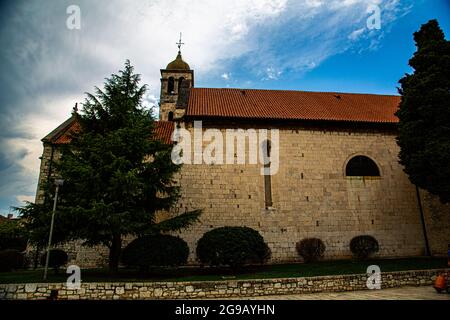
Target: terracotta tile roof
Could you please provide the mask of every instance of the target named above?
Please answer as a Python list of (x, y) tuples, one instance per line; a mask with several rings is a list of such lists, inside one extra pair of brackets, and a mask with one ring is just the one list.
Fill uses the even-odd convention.
[(71, 139), (71, 138), (70, 134), (75, 133), (80, 131), (80, 125), (77, 121), (73, 121), (69, 127), (55, 140), (55, 144), (65, 144), (70, 143)]
[(77, 125), (79, 129), (79, 125), (76, 121), (76, 116), (72, 115), (72, 116), (61, 124), (41, 140), (44, 142), (55, 143), (67, 143), (71, 140), (68, 140), (68, 133), (71, 132), (72, 128), (76, 128)]
[(172, 139), (171, 141), (172, 134), (175, 128), (174, 123), (175, 122), (165, 121), (156, 121), (155, 124), (156, 124), (155, 129), (155, 135), (163, 142), (167, 144), (172, 144)]
[[(81, 129), (78, 120), (77, 122), (75, 117), (72, 117), (67, 120), (61, 125), (44, 138), (43, 137), (42, 141), (57, 144), (65, 144), (70, 143), (71, 139), (70, 134), (74, 132), (77, 132)], [(167, 121), (155, 121), (155, 136), (168, 145), (172, 143), (171, 139), (172, 133), (174, 129), (174, 123)]]
[(399, 106), (400, 96), (323, 92), (316, 92), (273, 90), (241, 89), (206, 88), (192, 88), (190, 95), (186, 116), (192, 117), (248, 118), (263, 119), (308, 120), (342, 121), (359, 122), (390, 123), (397, 123), (398, 119), (394, 114)]

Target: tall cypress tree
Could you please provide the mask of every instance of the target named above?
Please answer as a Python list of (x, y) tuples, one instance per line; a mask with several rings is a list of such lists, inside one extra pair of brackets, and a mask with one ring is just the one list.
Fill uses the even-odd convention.
[(420, 30), (414, 33), (414, 38), (417, 50), (409, 61), (409, 65), (415, 70), (412, 74), (407, 74), (399, 81), (401, 85), (399, 92), (401, 96), (400, 108), (396, 114), (399, 119), (399, 134), (397, 140), (400, 150), (399, 159), (411, 182), (417, 186), (426, 190), (440, 198), (441, 202), (446, 203), (450, 202), (450, 42), (446, 40), (443, 32), (435, 19), (421, 26)]
[(81, 113), (78, 118), (81, 128), (80, 132), (73, 135), (71, 143), (63, 149), (61, 158), (56, 168), (58, 172), (65, 181), (61, 191), (60, 220), (70, 221), (66, 239), (84, 239), (87, 245), (103, 244), (109, 248), (109, 268), (112, 273), (117, 272), (121, 250), (123, 237), (161, 231), (178, 230), (188, 226), (198, 218), (200, 211), (185, 212), (171, 219), (158, 223), (155, 218), (156, 211), (171, 209), (179, 197), (179, 188), (172, 177), (181, 167), (171, 162), (171, 147), (156, 139), (154, 133), (154, 121), (150, 110), (144, 108), (142, 102), (147, 86), (139, 86), (140, 76), (133, 73), (133, 68), (128, 60), (123, 70), (106, 80), (103, 90), (96, 88), (95, 94), (88, 94)]

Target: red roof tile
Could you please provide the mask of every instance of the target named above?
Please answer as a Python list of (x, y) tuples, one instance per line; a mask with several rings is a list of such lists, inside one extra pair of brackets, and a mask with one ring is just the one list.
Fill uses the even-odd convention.
[(400, 96), (323, 92), (316, 92), (273, 90), (241, 89), (197, 88), (191, 88), (186, 116), (195, 117), (246, 118), (265, 119), (308, 120), (347, 121), (386, 123), (397, 123), (398, 119), (394, 114), (398, 108), (400, 101)]
[(79, 122), (75, 121), (74, 121), (69, 125), (71, 126), (67, 127), (65, 131), (56, 139), (54, 143), (57, 144), (65, 144), (70, 143), (71, 139), (71, 136), (70, 136), (72, 133), (76, 133), (80, 131), (80, 126)]
[(166, 121), (156, 121), (155, 124), (155, 135), (163, 142), (167, 144), (172, 144), (172, 134), (175, 128), (175, 124), (174, 122)]
[[(66, 126), (61, 126), (56, 129), (43, 140), (51, 142), (55, 144), (65, 144), (70, 143), (71, 139), (70, 134), (74, 132), (79, 132), (80, 128), (79, 122), (74, 119), (75, 118), (71, 118), (65, 122)], [(174, 123), (167, 121), (155, 121), (155, 135), (158, 139), (167, 144), (172, 144), (171, 138), (174, 128)]]

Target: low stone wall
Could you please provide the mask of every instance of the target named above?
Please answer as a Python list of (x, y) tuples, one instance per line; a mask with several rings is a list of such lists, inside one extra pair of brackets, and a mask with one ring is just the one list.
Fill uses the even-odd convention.
[[(272, 295), (295, 294), (319, 292), (334, 292), (360, 290), (367, 290), (367, 274), (355, 274), (353, 275), (329, 276), (250, 280), (205, 281), (187, 282), (144, 282), (122, 283), (118, 282), (112, 283), (83, 283), (80, 290), (69, 290), (64, 283), (0, 284), (0, 299), (9, 299), (32, 300), (47, 299), (50, 295), (52, 290), (58, 290), (58, 299), (69, 300), (89, 299), (94, 300), (139, 299), (194, 299), (238, 297)], [(382, 273), (381, 289), (405, 286), (432, 285), (438, 273), (447, 273), (450, 269), (433, 269), (429, 270), (393, 272)]]

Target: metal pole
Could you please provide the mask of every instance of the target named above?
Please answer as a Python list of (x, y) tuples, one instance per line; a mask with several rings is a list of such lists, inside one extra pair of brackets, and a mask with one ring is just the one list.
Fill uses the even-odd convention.
[(416, 185), (416, 192), (418, 203), (421, 220), (422, 228), (424, 237), (425, 245), (425, 255), (427, 256), (431, 256), (431, 252), (429, 244), (426, 226), (422, 204), (419, 188)]
[(56, 208), (58, 194), (59, 188), (59, 184), (57, 184), (56, 187), (56, 189), (54, 201), (52, 215), (50, 228), (49, 237), (47, 248), (46, 256), (46, 260), (44, 274), (43, 280), (47, 280), (47, 276), (48, 268), (49, 263), (50, 249), (52, 238), (54, 224), (54, 220)]

